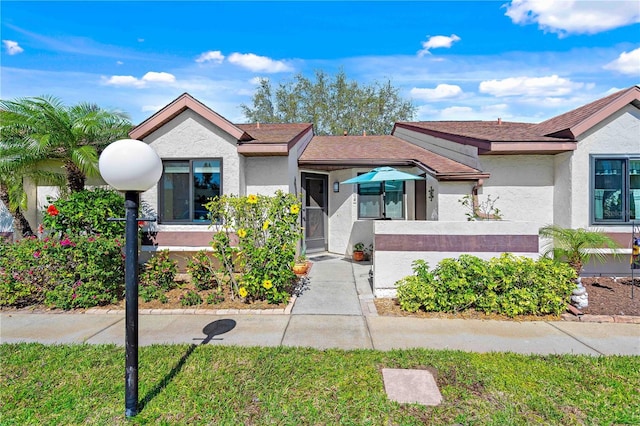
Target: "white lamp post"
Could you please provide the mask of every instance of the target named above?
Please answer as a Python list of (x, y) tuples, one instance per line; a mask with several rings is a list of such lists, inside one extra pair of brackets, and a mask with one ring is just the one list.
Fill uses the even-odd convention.
[(116, 141), (107, 146), (100, 156), (99, 161), (99, 169), (104, 181), (117, 190), (125, 192), (125, 226), (125, 314), (126, 330), (125, 341), (126, 357), (125, 380), (125, 417), (134, 417), (138, 411), (138, 265), (137, 226), (140, 193), (149, 189), (158, 182), (162, 173), (162, 163), (160, 158), (154, 150), (147, 144), (138, 140), (126, 139)]

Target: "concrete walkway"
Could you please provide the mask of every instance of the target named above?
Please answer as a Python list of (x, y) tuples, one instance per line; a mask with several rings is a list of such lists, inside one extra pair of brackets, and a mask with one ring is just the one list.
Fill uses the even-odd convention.
[[(268, 313), (254, 314), (212, 315), (174, 314), (170, 315), (144, 314), (139, 315), (139, 345), (161, 343), (198, 343), (205, 341), (209, 344), (253, 346), (307, 346), (316, 348), (369, 349), (389, 350), (396, 348), (414, 348), (451, 349), (481, 352), (504, 351), (528, 354), (574, 354), (607, 355), (611, 354), (640, 355), (640, 324), (564, 322), (535, 322), (429, 319), (378, 316), (375, 310), (371, 288), (368, 280), (370, 265), (351, 262), (335, 255), (324, 254), (310, 257), (314, 264), (311, 270), (309, 287), (296, 301), (290, 315)], [(63, 343), (113, 344), (123, 345), (125, 328), (123, 313), (77, 314), (1, 313), (0, 318), (0, 342), (5, 343), (28, 341), (50, 344)]]

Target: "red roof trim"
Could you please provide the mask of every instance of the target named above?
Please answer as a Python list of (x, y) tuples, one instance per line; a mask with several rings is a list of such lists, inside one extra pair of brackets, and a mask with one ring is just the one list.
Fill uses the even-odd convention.
[(248, 135), (229, 121), (198, 101), (187, 93), (184, 93), (169, 104), (130, 131), (129, 136), (134, 139), (142, 140), (187, 109), (190, 109), (229, 134), (238, 140), (248, 139)]

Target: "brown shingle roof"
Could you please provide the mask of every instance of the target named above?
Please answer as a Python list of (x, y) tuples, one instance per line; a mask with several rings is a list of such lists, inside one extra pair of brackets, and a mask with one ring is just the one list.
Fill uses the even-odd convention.
[(534, 126), (532, 130), (539, 134), (570, 138), (576, 138), (582, 133), (613, 113), (630, 103), (634, 103), (640, 107), (640, 88), (633, 86), (632, 87), (622, 90), (573, 110), (547, 120)]
[(345, 166), (365, 165), (369, 166), (384, 165), (413, 165), (425, 167), (433, 171), (437, 175), (477, 175), (483, 173), (476, 169), (434, 153), (391, 135), (382, 135), (378, 136), (314, 136), (299, 159), (299, 165), (334, 165), (339, 164)]
[(509, 122), (497, 121), (439, 121), (417, 122), (400, 122), (396, 124), (405, 127), (413, 127), (455, 136), (461, 136), (479, 141), (494, 142), (492, 141), (510, 142), (519, 141), (556, 141), (559, 139), (544, 136), (532, 130), (537, 126), (531, 123)]
[(308, 130), (313, 125), (310, 123), (297, 123), (293, 124), (281, 123), (272, 124), (258, 123), (260, 124), (254, 123), (250, 124), (235, 124), (235, 126), (247, 133), (253, 140), (243, 141), (245, 143), (287, 143), (293, 140), (301, 134)]

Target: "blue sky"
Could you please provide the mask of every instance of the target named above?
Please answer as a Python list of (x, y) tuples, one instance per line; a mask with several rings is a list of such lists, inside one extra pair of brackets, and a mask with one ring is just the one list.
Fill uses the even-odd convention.
[(404, 98), (411, 99), (418, 108), (417, 120), (495, 120), (539, 122), (620, 89), (640, 83), (640, 2), (561, 0), (374, 2), (178, 2), (126, 1), (108, 2), (4, 1), (0, 4), (2, 49), (0, 95), (2, 99), (53, 94), (69, 105), (86, 101), (127, 112), (136, 125), (186, 91), (232, 122), (245, 122), (239, 104), (250, 104), (258, 78), (269, 78), (273, 84), (290, 81), (299, 72), (311, 77), (318, 68), (332, 74), (343, 68), (349, 79), (368, 84), (390, 80)]

